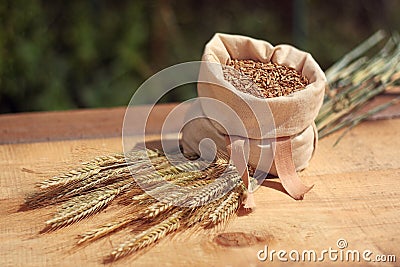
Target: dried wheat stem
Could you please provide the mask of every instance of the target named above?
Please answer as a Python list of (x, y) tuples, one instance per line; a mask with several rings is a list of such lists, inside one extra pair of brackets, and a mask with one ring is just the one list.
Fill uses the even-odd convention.
[(92, 193), (94, 197), (88, 202), (83, 203), (79, 207), (70, 209), (69, 212), (61, 212), (53, 218), (47, 221), (46, 223), (50, 228), (55, 229), (80, 221), (82, 219), (94, 214), (104, 208), (122, 192), (132, 185), (128, 184), (116, 189), (110, 189), (97, 191)]
[(86, 191), (92, 189), (98, 185), (115, 180), (116, 179), (122, 179), (128, 177), (130, 177), (131, 174), (129, 170), (129, 167), (124, 167), (114, 170), (114, 169), (103, 172), (91, 177), (85, 181), (82, 181), (82, 183), (75, 184), (73, 188), (66, 188), (66, 190), (64, 190), (64, 193), (59, 195), (59, 197), (64, 197), (73, 196)]
[(183, 214), (183, 211), (178, 211), (160, 223), (139, 234), (132, 239), (125, 242), (120, 245), (112, 251), (110, 257), (112, 260), (116, 260), (122, 257), (130, 254), (143, 248), (155, 243), (156, 241), (177, 230), (180, 226), (180, 220)]
[(241, 182), (241, 178), (233, 166), (229, 166), (229, 170), (216, 180), (212, 183), (208, 184), (208, 185), (201, 188), (195, 192), (193, 197), (188, 200), (185, 204), (186, 205), (193, 207), (197, 206), (201, 206), (210, 201), (218, 197), (222, 194), (229, 191)]
[(217, 206), (221, 205), (220, 204), (223, 200), (223, 198), (219, 198), (211, 202), (206, 205), (200, 207), (196, 207), (191, 210), (191, 213), (185, 221), (185, 225), (188, 227), (191, 227), (208, 218), (209, 214), (215, 210)]
[[(111, 223), (107, 224), (92, 231), (90, 231), (80, 236), (82, 238), (77, 242), (80, 244), (88, 241), (92, 241), (102, 237), (107, 234), (122, 228), (141, 217), (137, 215), (132, 215), (127, 218)], [(203, 175), (199, 172), (191, 172), (189, 173), (181, 173), (175, 176), (183, 178), (173, 180), (172, 178), (174, 184), (185, 185), (189, 184), (190, 181), (193, 185), (189, 188), (194, 188), (199, 186), (203, 186), (208, 183), (204, 181), (193, 184), (193, 181), (197, 178)], [(162, 194), (160, 193), (169, 194), (165, 190), (169, 188), (170, 184), (168, 184), (158, 187), (157, 187), (147, 194), (145, 191), (141, 194), (133, 197), (133, 200), (140, 203), (141, 200), (150, 199), (157, 201), (152, 198), (155, 194)], [(156, 210), (158, 209), (154, 206), (161, 206), (161, 210), (158, 210), (155, 215), (160, 215), (161, 211), (166, 209), (166, 207), (162, 207), (165, 203), (160, 202), (152, 207)]]
[[(120, 164), (127, 164), (126, 159), (124, 154), (116, 154), (103, 156), (98, 157), (93, 160), (86, 163), (83, 163), (83, 167), (76, 170), (70, 171), (62, 175), (53, 177), (39, 183), (38, 188), (45, 189), (58, 186), (62, 186), (74, 182), (84, 180), (97, 174), (103, 170), (108, 169), (112, 167), (116, 167)], [(127, 158), (130, 160), (129, 164), (134, 165), (136, 161), (141, 161), (150, 159), (154, 159), (161, 155), (158, 152), (150, 150), (138, 150), (127, 154)]]
[(135, 163), (133, 162), (145, 160), (154, 159), (158, 157), (164, 157), (164, 154), (159, 151), (155, 150), (145, 149), (136, 149), (124, 154), (120, 153), (118, 154), (103, 156), (98, 157), (86, 164), (92, 165), (107, 166), (108, 166), (117, 162), (122, 162), (120, 163), (126, 162)]
[(223, 201), (217, 206), (216, 206), (214, 211), (213, 211), (209, 214), (207, 219), (202, 223), (206, 227), (213, 225), (217, 225), (217, 224), (226, 222), (230, 217), (233, 213), (234, 214), (239, 207), (240, 203), (240, 199), (243, 193), (243, 190), (240, 185), (233, 190), (233, 191), (228, 194), (227, 195)]
[(167, 189), (165, 193), (163, 193), (162, 200), (153, 204), (147, 208), (143, 212), (143, 217), (148, 218), (152, 218), (156, 217), (166, 211), (169, 210), (175, 206), (182, 205), (195, 194), (196, 191), (192, 191), (189, 189), (194, 189), (200, 187), (204, 187), (209, 185), (209, 181), (200, 180), (192, 183), (190, 185), (179, 189), (181, 190), (173, 190), (175, 189), (169, 190)]
[(135, 186), (132, 182), (121, 181), (116, 183), (101, 187), (96, 190), (87, 192), (88, 193), (77, 195), (69, 199), (61, 205), (61, 207), (53, 217), (60, 217), (73, 212), (80, 210), (89, 203), (96, 202), (102, 194), (113, 192), (119, 193), (118, 189), (119, 190), (123, 189), (125, 191)]
[[(168, 190), (172, 185), (169, 183), (161, 183), (161, 182), (154, 185), (154, 187), (148, 187), (145, 191), (140, 194), (133, 196), (132, 199), (133, 202), (139, 202), (145, 200), (154, 196), (159, 196), (163, 195), (168, 194)], [(202, 177), (204, 175), (200, 172), (183, 172), (178, 174), (173, 175), (171, 174), (164, 177), (165, 181), (170, 181), (174, 185), (181, 186), (185, 186), (190, 184)]]
[(78, 242), (76, 243), (81, 244), (90, 241), (94, 241), (108, 234), (118, 230), (126, 226), (139, 218), (136, 214), (133, 214), (128, 217), (111, 223), (106, 224), (96, 229), (87, 232), (79, 236), (80, 238)]
[(180, 191), (170, 192), (164, 196), (162, 201), (157, 202), (147, 208), (143, 211), (143, 216), (146, 218), (153, 218), (157, 216), (165, 211), (170, 209), (171, 208), (175, 205), (179, 203), (187, 197), (189, 191), (187, 190), (178, 190)]
[[(42, 207), (51, 204), (62, 202), (71, 197), (85, 193), (87, 191), (100, 188), (114, 183), (119, 180), (125, 178), (131, 178), (129, 172), (122, 173), (115, 169), (113, 177), (109, 175), (111, 171), (104, 173), (99, 173), (89, 178), (84, 182), (71, 183), (67, 185), (47, 188), (43, 191), (40, 191), (28, 196), (25, 200), (25, 206), (32, 208)], [(131, 179), (124, 179), (125, 183), (132, 183)]]
[[(161, 183), (162, 185), (166, 181), (171, 181), (178, 177), (182, 171), (187, 172), (192, 172), (193, 174), (201, 171), (198, 171), (201, 163), (195, 163), (185, 162), (181, 164), (177, 164), (176, 166), (171, 166), (167, 161), (162, 165), (157, 167), (155, 172), (147, 172), (143, 173), (143, 171), (139, 173), (134, 177), (140, 187), (147, 190), (159, 185)], [(151, 166), (150, 170), (154, 170)]]
[(105, 155), (99, 156), (88, 162), (81, 163), (84, 165), (89, 165), (101, 167), (115, 164), (116, 163), (120, 163), (125, 162), (125, 155), (121, 153), (119, 153), (115, 154)]
[(41, 189), (45, 189), (58, 186), (62, 186), (72, 182), (77, 181), (83, 180), (94, 175), (98, 174), (101, 170), (98, 166), (91, 165), (87, 165), (82, 168), (80, 168), (76, 170), (69, 171), (69, 172), (59, 176), (56, 176), (46, 180), (39, 183), (38, 186)]
[(35, 208), (39, 208), (45, 206), (49, 204), (51, 198), (48, 197), (48, 194), (46, 194), (42, 192), (35, 192), (35, 193), (28, 195), (25, 199), (25, 204), (24, 202), (25, 207), (24, 208), (34, 209)]

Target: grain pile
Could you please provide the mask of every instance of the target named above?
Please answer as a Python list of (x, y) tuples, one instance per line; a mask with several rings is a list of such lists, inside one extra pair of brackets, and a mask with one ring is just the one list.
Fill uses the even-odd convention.
[(269, 98), (282, 96), (286, 96), (294, 92), (304, 89), (309, 83), (309, 80), (294, 69), (286, 66), (270, 62), (266, 63), (254, 61), (249, 59), (241, 60), (234, 59), (227, 62), (226, 66), (223, 66), (223, 70), (224, 78), (233, 85), (236, 89), (246, 93), (248, 93), (260, 98)]

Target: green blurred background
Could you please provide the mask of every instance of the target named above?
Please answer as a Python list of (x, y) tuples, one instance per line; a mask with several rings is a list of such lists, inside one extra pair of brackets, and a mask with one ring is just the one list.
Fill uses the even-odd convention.
[[(136, 1), (120, 0), (116, 1), (94, 0), (87, 1), (77, 0), (61, 1), (27, 0), (0, 0), (0, 113), (119, 106), (127, 105), (136, 88), (154, 73), (173, 64), (200, 59), (204, 45), (215, 32), (236, 33), (266, 40), (273, 44), (288, 43), (310, 52), (324, 70), (351, 49), (379, 29), (390, 32), (400, 29), (400, 0), (352, 0), (323, 1), (311, 0), (248, 1), (180, 0)], [(181, 101), (193, 96), (193, 90), (181, 90), (165, 97), (162, 101)]]

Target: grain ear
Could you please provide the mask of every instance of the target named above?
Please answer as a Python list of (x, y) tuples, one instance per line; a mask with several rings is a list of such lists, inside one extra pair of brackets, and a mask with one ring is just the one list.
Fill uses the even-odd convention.
[[(238, 203), (234, 203), (241, 180), (234, 167), (230, 165), (226, 155), (222, 153), (217, 153), (217, 157), (211, 164), (207, 161), (200, 159), (193, 161), (181, 162), (171, 154), (168, 159), (162, 152), (149, 150), (143, 150), (132, 153), (130, 157), (137, 160), (123, 163), (121, 156), (112, 155), (99, 157), (83, 165), (82, 170), (97, 170), (93, 173), (88, 172), (83, 175), (77, 170), (69, 172), (72, 176), (60, 179), (51, 179), (35, 194), (30, 197), (32, 209), (56, 204), (59, 208), (52, 218), (46, 221), (46, 227), (43, 232), (54, 230), (67, 226), (99, 213), (120, 196), (124, 199), (123, 204), (128, 210), (123, 213), (121, 217), (114, 221), (88, 231), (79, 236), (78, 244), (88, 243), (126, 228), (137, 229), (144, 229), (138, 235), (115, 248), (108, 259), (115, 260), (153, 244), (158, 240), (175, 231), (187, 229), (198, 226), (198, 222), (209, 220), (210, 214), (214, 214), (212, 224), (228, 220), (232, 215)], [(224, 202), (226, 196), (218, 198), (223, 192), (228, 192), (236, 187), (234, 195)], [(174, 191), (171, 185), (180, 186), (182, 190)], [(151, 155), (150, 162), (143, 159), (144, 155)], [(155, 196), (159, 197), (164, 201), (158, 201)], [(139, 184), (147, 191), (140, 189)], [(216, 197), (218, 201), (210, 201)]]

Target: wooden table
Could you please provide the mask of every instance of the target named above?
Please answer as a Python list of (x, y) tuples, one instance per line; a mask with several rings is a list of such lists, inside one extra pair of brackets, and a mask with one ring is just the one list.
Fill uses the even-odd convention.
[[(343, 250), (371, 250), (371, 260), (378, 254), (396, 256), (397, 262), (386, 263), (386, 266), (400, 266), (400, 119), (365, 122), (353, 129), (336, 147), (332, 146), (340, 132), (321, 140), (317, 152), (310, 165), (301, 175), (306, 184), (315, 184), (314, 189), (301, 201), (295, 201), (279, 190), (279, 181), (275, 179), (266, 182), (255, 194), (257, 209), (252, 214), (238, 216), (224, 229), (209, 230), (196, 233), (185, 233), (163, 240), (156, 246), (142, 254), (124, 259), (112, 265), (121, 266), (292, 266), (292, 262), (282, 262), (275, 256), (272, 263), (269, 258), (264, 262), (257, 260), (257, 253), (267, 245), (269, 250), (296, 250), (301, 253), (305, 250), (314, 250), (319, 253), (326, 248), (338, 249), (337, 244), (338, 239), (346, 239), (348, 246)], [(117, 212), (114, 205), (98, 216), (52, 233), (39, 234), (54, 208), (17, 212), (26, 194), (33, 191), (35, 183), (73, 167), (96, 156), (121, 151), (121, 127), (125, 108), (108, 109), (8, 115), (0, 115), (0, 266), (101, 266), (103, 257), (116, 245), (113, 238), (105, 238), (84, 247), (75, 248), (76, 236), (110, 218)], [(159, 105), (149, 124), (149, 132), (156, 135), (160, 128), (160, 121), (174, 105)], [(342, 261), (333, 262), (326, 256), (324, 262), (311, 263), (307, 261), (296, 263), (300, 266), (316, 265), (345, 265)], [(370, 266), (378, 263), (361, 261), (350, 265)]]

